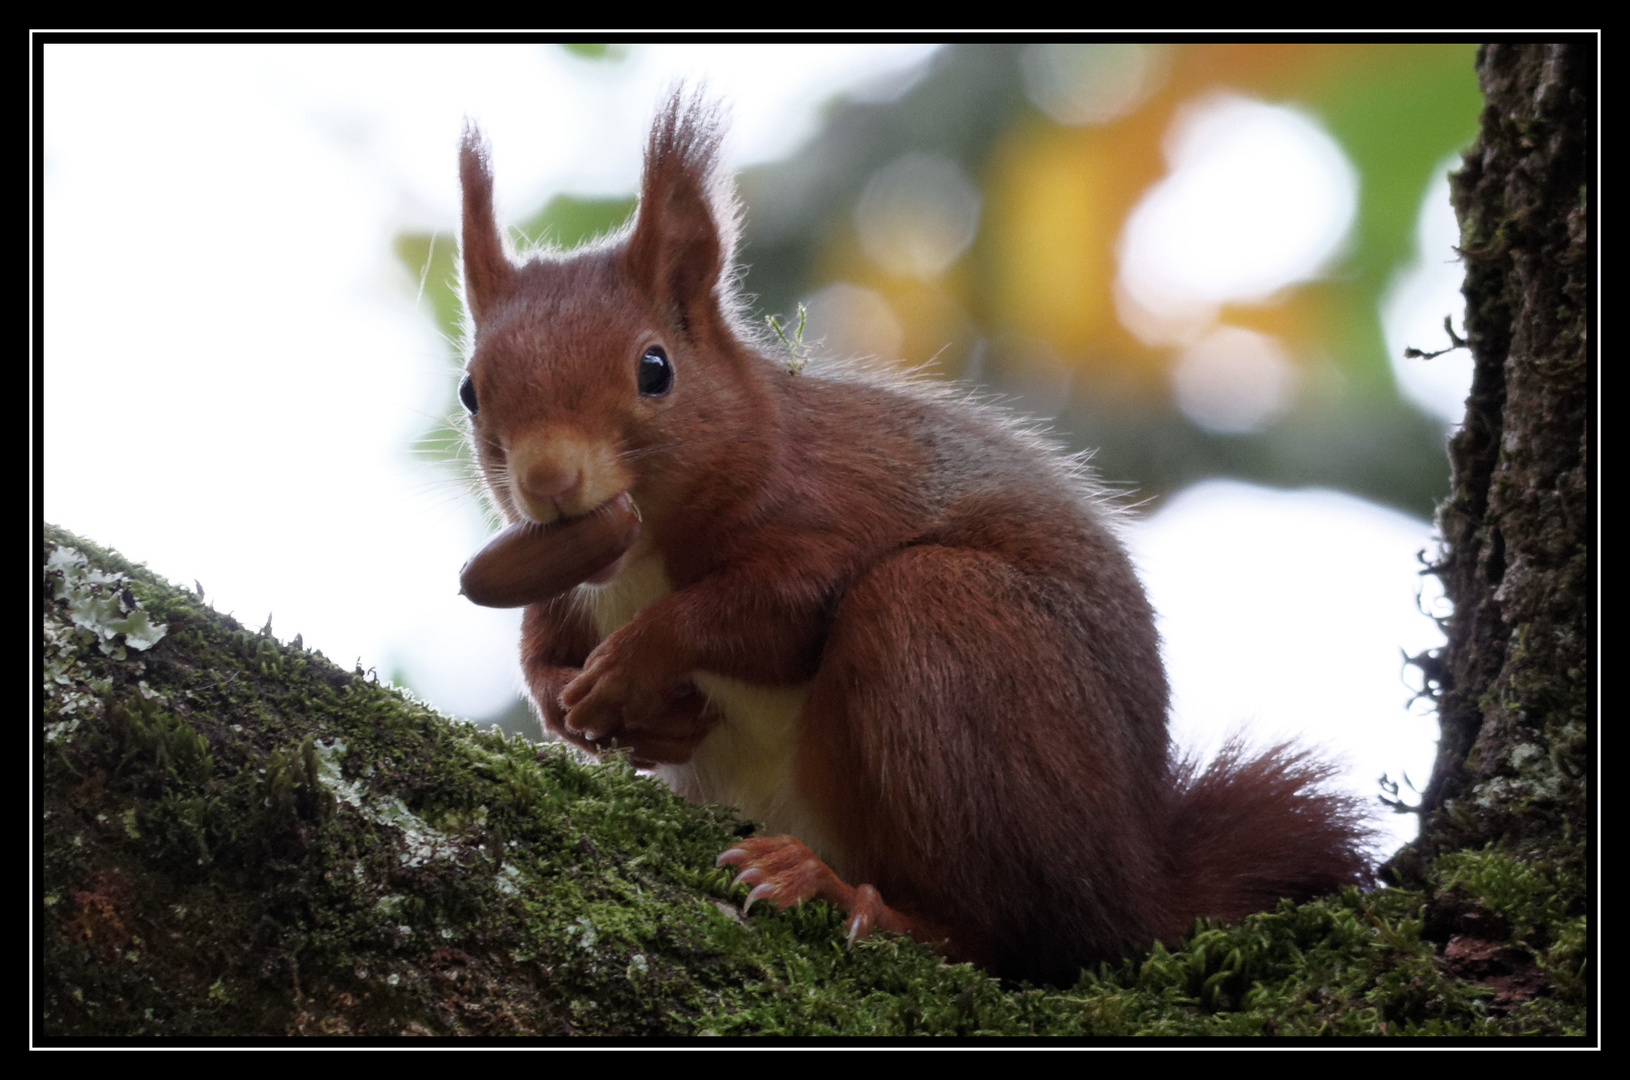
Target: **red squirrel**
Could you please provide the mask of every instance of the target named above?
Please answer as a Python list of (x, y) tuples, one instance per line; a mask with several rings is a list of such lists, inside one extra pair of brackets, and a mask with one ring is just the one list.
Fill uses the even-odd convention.
[[(1168, 690), (1151, 606), (1113, 529), (1111, 504), (1079, 465), (1005, 413), (918, 378), (779, 360), (747, 320), (734, 257), (741, 214), (719, 160), (721, 124), (714, 106), (676, 91), (661, 108), (649, 136), (637, 209), (622, 232), (569, 252), (547, 250), (513, 261), (495, 221), (488, 147), (472, 125), (461, 143), (463, 284), (471, 334), (461, 392), (482, 477), (504, 518), (540, 535), (610, 515), (603, 552), (570, 564), (549, 592), (482, 602), (526, 604), (520, 650), (528, 690), (548, 730), (591, 752), (618, 746), (688, 799), (732, 803), (774, 835), (745, 840), (719, 857), (778, 907), (821, 896), (849, 913), (852, 937), (880, 928), (906, 932), (1000, 975), (1069, 984), (1084, 966), (1180, 936), (1198, 915), (1232, 918), (1368, 880), (1364, 830), (1353, 800), (1319, 789), (1332, 770), (1285, 746), (1253, 759), (1230, 747), (1204, 771), (1173, 759), (1167, 733)], [(551, 558), (543, 547), (505, 539), (486, 561)]]

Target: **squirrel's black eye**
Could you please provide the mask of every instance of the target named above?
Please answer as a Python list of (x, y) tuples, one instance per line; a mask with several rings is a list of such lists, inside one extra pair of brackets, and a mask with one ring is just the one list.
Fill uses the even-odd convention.
[(472, 417), (478, 413), (478, 402), (472, 378), (467, 373), (459, 383), (458, 393), (459, 399)]
[(659, 345), (652, 345), (646, 349), (640, 358), (637, 373), (638, 392), (643, 396), (662, 396), (668, 393), (673, 384), (674, 376), (673, 366), (664, 349)]

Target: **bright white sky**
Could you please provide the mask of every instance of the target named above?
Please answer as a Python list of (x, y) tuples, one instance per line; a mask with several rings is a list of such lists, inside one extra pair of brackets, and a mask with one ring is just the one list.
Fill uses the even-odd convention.
[[(414, 460), (409, 445), (447, 401), (448, 353), (390, 246), (398, 231), (433, 229), (453, 243), (457, 219), (455, 152), (463, 117), (478, 119), (494, 146), (500, 214), (527, 214), (555, 192), (627, 194), (636, 180), (643, 129), (660, 92), (676, 78), (701, 79), (734, 104), (730, 153), (738, 166), (786, 154), (815, 132), (819, 104), (838, 90), (892, 85), (927, 52), (917, 46), (642, 46), (613, 68), (533, 45), (48, 45), (45, 59), (44, 496), (46, 518), (111, 546), (181, 583), (201, 582), (217, 608), (320, 649), (337, 662), (408, 671), (416, 690), (447, 713), (479, 717), (499, 710), (516, 690), (516, 615), (478, 609), (457, 597), (456, 572), (486, 533), (474, 499), (442, 470)], [(1350, 760), (1349, 786), (1370, 796), (1381, 772), (1426, 780), (1436, 724), (1407, 710), (1399, 658), (1439, 642), (1434, 625), (1416, 612), (1417, 550), (1432, 547), (1430, 525), (1330, 492), (1275, 493), (1236, 484), (1207, 484), (1178, 496), (1132, 531), (1130, 543), (1163, 621), (1181, 745), (1216, 745), (1218, 730), (1248, 725), (1258, 741), (1298, 730)], [(1345, 232), (1340, 189), (1285, 247), (1284, 281), (1305, 275)], [(1317, 131), (1300, 145), (1255, 106), (1238, 105), (1261, 156), (1275, 139), (1341, 177)], [(1421, 257), (1413, 290), (1442, 289), (1447, 251)], [(1254, 264), (1240, 293), (1273, 288), (1272, 268)], [(1423, 390), (1447, 413), (1464, 389)], [(1160, 190), (1169, 202), (1188, 182), (1176, 177)]]

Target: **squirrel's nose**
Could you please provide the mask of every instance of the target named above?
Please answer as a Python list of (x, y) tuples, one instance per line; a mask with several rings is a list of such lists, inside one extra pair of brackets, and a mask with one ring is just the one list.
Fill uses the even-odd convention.
[(631, 480), (617, 466), (616, 452), (601, 443), (568, 430), (555, 430), (516, 438), (506, 446), (509, 489), (518, 510), (529, 519), (545, 525), (559, 518), (579, 516), (626, 489)]

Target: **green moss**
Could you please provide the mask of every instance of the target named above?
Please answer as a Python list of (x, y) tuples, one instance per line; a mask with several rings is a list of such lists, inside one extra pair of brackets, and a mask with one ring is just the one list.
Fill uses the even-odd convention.
[[(1426, 891), (1349, 892), (1222, 926), (1203, 922), (1183, 941), (1089, 973), (1068, 990), (1010, 986), (893, 936), (849, 945), (840, 914), (824, 904), (740, 915), (744, 893), (713, 860), (743, 828), (727, 808), (688, 805), (618, 760), (589, 764), (559, 745), (543, 748), (445, 719), (402, 692), (238, 624), (96, 545), (49, 528), (44, 545), (43, 840), (41, 1030), (46, 1037), (391, 1034), (656, 1036), (747, 1035), (1368, 1036), (1402, 1034), (1578, 1034), (1585, 1026), (1583, 877), (1492, 852), (1445, 859)], [(1531, 960), (1532, 985), (1515, 997), (1458, 968), (1453, 952), (1472, 930)], [(167, 629), (148, 645), (76, 625), (72, 613), (128, 591), (117, 618)], [(1461, 911), (1460, 923), (1433, 922), (1434, 887)]]

